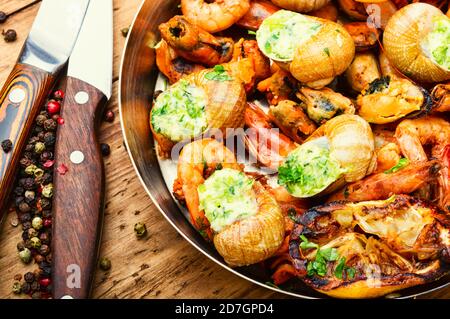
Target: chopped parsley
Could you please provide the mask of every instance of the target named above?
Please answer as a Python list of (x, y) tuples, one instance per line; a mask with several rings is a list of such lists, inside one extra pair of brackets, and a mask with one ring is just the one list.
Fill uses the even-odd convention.
[(218, 82), (231, 81), (232, 79), (232, 77), (226, 72), (225, 68), (221, 65), (216, 65), (215, 67), (214, 65), (213, 71), (206, 73), (205, 78), (209, 80), (220, 81)]
[(327, 55), (329, 58), (330, 56), (330, 52), (329, 48), (325, 48), (324, 51)]

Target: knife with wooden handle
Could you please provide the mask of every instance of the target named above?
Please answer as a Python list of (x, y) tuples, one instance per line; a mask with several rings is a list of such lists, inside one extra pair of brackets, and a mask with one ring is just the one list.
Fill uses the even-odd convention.
[(12, 142), (12, 148), (10, 152), (6, 153), (0, 150), (0, 222), (6, 210), (21, 153), (28, 137), (36, 116), (54, 84), (59, 72), (65, 65), (70, 55), (76, 40), (90, 0), (44, 0), (40, 8), (28, 37), (23, 47), (18, 60), (6, 82), (0, 92), (0, 141), (8, 140)]
[(112, 0), (95, 0), (90, 3), (83, 25), (69, 61), (65, 97), (61, 112), (64, 123), (58, 127), (55, 151), (56, 168), (64, 166), (68, 169), (65, 174), (60, 174), (57, 169), (54, 176), (55, 188), (53, 206), (53, 233), (52, 246), (53, 268), (53, 297), (83, 299), (89, 297), (96, 265), (102, 226), (104, 199), (104, 172), (102, 156), (96, 135), (97, 127), (101, 119), (105, 104), (111, 96), (112, 80), (113, 30), (113, 15)]

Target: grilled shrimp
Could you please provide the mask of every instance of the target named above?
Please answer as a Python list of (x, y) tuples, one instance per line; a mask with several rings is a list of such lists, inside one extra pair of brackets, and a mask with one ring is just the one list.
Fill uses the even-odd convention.
[(202, 65), (192, 63), (182, 58), (168, 45), (166, 41), (162, 40), (155, 49), (156, 53), (156, 61), (158, 68), (168, 79), (170, 84), (172, 84), (178, 81), (184, 76), (205, 69)]
[(255, 156), (259, 163), (266, 167), (273, 169), (277, 169), (279, 165), (283, 162), (286, 156), (298, 146), (293, 141), (285, 135), (274, 130), (269, 116), (262, 111), (259, 107), (252, 103), (247, 103), (247, 107), (245, 111), (245, 125), (251, 129), (247, 131), (244, 140), (247, 148), (251, 154)]
[(431, 146), (431, 156), (442, 161), (442, 167), (438, 181), (438, 202), (440, 207), (450, 211), (450, 178), (449, 174), (450, 152), (450, 123), (441, 118), (430, 116), (429, 117), (402, 121), (397, 127), (395, 135), (398, 141), (402, 153), (412, 162), (419, 162), (426, 161), (428, 157), (423, 146), (427, 145)]
[(282, 8), (294, 11), (301, 12), (308, 12), (319, 9), (326, 5), (331, 1), (329, 0), (272, 0), (273, 3)]
[(266, 0), (252, 0), (250, 3), (250, 8), (248, 11), (236, 24), (241, 27), (251, 30), (256, 31), (264, 20), (265, 19), (280, 9), (271, 2)]
[(250, 8), (250, 0), (214, 0), (210, 1), (200, 0), (181, 0), (181, 8), (184, 16), (185, 16), (191, 21), (207, 31), (213, 33), (227, 29), (242, 18), (247, 13)]
[(418, 190), (424, 186), (437, 180), (441, 166), (437, 160), (412, 163), (405, 168), (389, 174), (382, 172), (374, 174), (354, 183), (348, 185), (343, 189), (333, 194), (328, 201), (344, 200), (353, 201), (361, 201), (386, 199), (395, 194), (409, 194)]
[(212, 66), (230, 61), (232, 57), (234, 43), (232, 39), (223, 37), (215, 37), (200, 27), (192, 23), (182, 16), (175, 16), (167, 22), (160, 25), (159, 28), (162, 38), (182, 57), (192, 62)]
[(289, 99), (294, 95), (294, 91), (297, 86), (297, 82), (288, 71), (286, 71), (280, 68), (275, 64), (273, 64), (272, 67), (273, 72), (271, 76), (264, 80), (258, 83), (257, 90), (265, 94), (268, 101), (271, 105), (277, 105), (280, 101)]

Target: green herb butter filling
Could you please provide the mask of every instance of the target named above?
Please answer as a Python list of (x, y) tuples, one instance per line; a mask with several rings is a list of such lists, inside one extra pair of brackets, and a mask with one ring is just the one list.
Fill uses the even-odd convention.
[(339, 178), (344, 172), (337, 160), (333, 158), (327, 145), (323, 145), (311, 141), (302, 145), (290, 153), (286, 160), (278, 169), (278, 183), (286, 188), (293, 196), (302, 198), (316, 195), (325, 189)]
[(163, 135), (173, 141), (178, 142), (188, 138), (192, 138), (199, 135), (205, 131), (208, 126), (207, 121), (207, 116), (205, 111), (206, 103), (208, 99), (204, 90), (191, 84), (185, 80), (181, 80), (159, 95), (153, 107), (151, 121), (153, 128), (155, 132)]
[(204, 210), (206, 217), (210, 223), (212, 228), (215, 232), (219, 232), (225, 227), (235, 222), (246, 218), (256, 214), (258, 209), (255, 193), (252, 188), (254, 180), (247, 177), (244, 173), (233, 169), (225, 168), (220, 170), (216, 170), (204, 183), (198, 186), (198, 192), (200, 204), (200, 209)]
[(433, 30), (425, 37), (424, 41), (424, 45), (426, 50), (432, 59), (440, 66), (444, 69), (450, 71), (450, 19), (445, 16), (441, 16), (435, 20)]
[(293, 61), (295, 50), (298, 45), (302, 44), (320, 31), (322, 24), (307, 16), (298, 13), (285, 10), (280, 10), (264, 20), (256, 34), (257, 41), (259, 47), (265, 55), (274, 60), (285, 62)]

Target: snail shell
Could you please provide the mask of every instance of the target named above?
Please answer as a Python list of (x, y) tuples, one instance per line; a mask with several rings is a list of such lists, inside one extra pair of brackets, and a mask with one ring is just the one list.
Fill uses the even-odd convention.
[(308, 12), (319, 9), (326, 5), (331, 1), (329, 0), (272, 0), (273, 3), (278, 6), (282, 8), (298, 12)]

